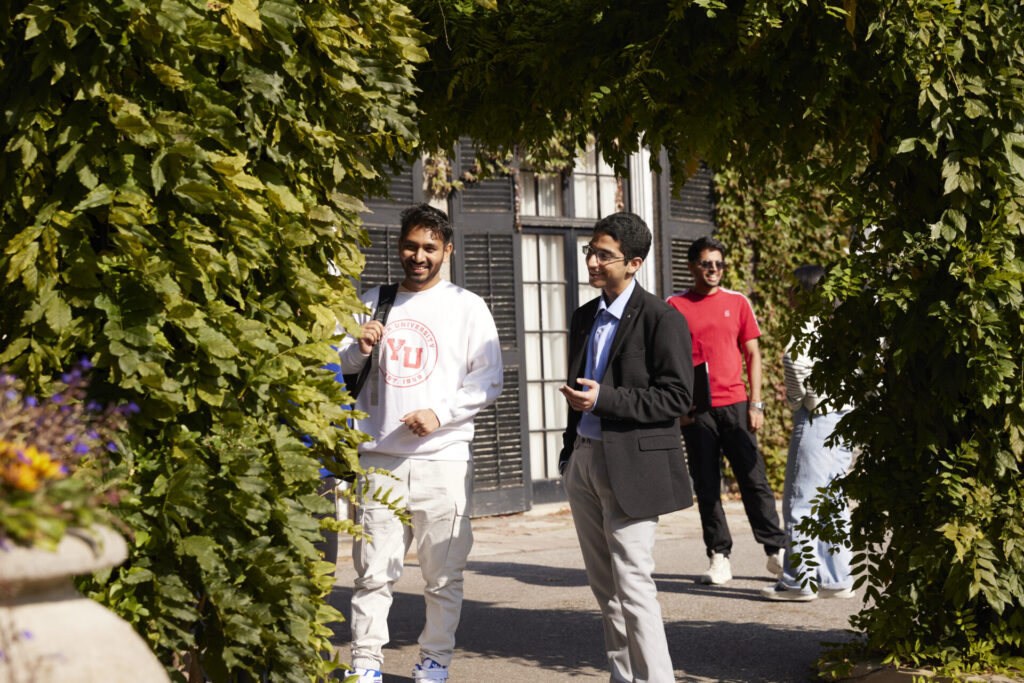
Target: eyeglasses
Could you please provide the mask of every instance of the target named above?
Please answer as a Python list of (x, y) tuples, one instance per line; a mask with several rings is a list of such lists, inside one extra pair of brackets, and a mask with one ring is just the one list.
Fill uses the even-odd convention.
[(628, 260), (623, 256), (617, 256), (608, 252), (600, 250), (595, 250), (591, 245), (581, 245), (581, 251), (587, 261), (593, 255), (601, 266), (618, 261), (623, 261)]
[(726, 262), (722, 260), (715, 261), (705, 260), (699, 262), (700, 268), (705, 271), (709, 271), (713, 270), (722, 271), (726, 269)]

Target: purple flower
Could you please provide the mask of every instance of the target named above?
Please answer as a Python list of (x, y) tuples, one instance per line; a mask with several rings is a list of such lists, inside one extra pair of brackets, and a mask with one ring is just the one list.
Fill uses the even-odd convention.
[(83, 455), (89, 453), (89, 448), (86, 444), (78, 443), (73, 447), (73, 452), (76, 454)]
[(71, 373), (63, 373), (61, 376), (61, 381), (65, 384), (69, 384), (75, 379)]
[(69, 434), (65, 435), (65, 439), (64, 437), (65, 442), (69, 442), (73, 441), (76, 437), (76, 435), (72, 433), (73, 434)]
[(117, 452), (118, 449), (116, 444), (112, 441), (107, 443), (106, 448), (109, 452)]
[(86, 436), (91, 439), (96, 440), (100, 438), (99, 433), (93, 430), (90, 430), (86, 432)]
[(31, 631), (26, 630), (22, 630), (19, 634), (20, 637), (24, 639), (29, 640), (33, 638), (34, 637)]
[(38, 407), (38, 401), (34, 396), (30, 396), (25, 398), (25, 404), (30, 407)]
[(60, 394), (56, 394), (51, 397), (51, 401), (55, 403), (62, 403), (64, 399), (64, 397)]
[(83, 372), (92, 369), (93, 366), (89, 359), (84, 357), (79, 361), (78, 366)]
[(58, 472), (63, 475), (67, 475), (69, 471), (66, 465), (62, 464), (59, 467)]
[(94, 401), (91, 401), (86, 404), (86, 410), (90, 412), (97, 412), (101, 410), (102, 406), (98, 402)]
[(13, 401), (17, 399), (18, 395), (16, 391), (12, 390), (8, 390), (4, 395), (8, 400)]
[(134, 402), (130, 402), (127, 406), (128, 412), (132, 414), (136, 414), (140, 412), (139, 406)]

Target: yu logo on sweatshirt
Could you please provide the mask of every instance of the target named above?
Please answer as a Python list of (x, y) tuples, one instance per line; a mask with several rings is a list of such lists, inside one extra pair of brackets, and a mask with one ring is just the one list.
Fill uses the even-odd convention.
[(437, 362), (437, 342), (431, 330), (421, 323), (413, 320), (400, 320), (388, 324), (385, 329), (380, 359), (380, 369), (387, 384), (398, 387), (409, 387), (417, 385), (429, 377)]

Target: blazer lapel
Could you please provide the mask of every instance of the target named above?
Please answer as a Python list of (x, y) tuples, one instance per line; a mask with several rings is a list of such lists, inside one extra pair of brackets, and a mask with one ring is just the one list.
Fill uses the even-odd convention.
[(642, 299), (645, 292), (638, 283), (634, 289), (621, 318), (610, 348), (608, 357), (609, 361), (615, 358), (623, 342), (632, 331), (637, 322), (642, 305)]

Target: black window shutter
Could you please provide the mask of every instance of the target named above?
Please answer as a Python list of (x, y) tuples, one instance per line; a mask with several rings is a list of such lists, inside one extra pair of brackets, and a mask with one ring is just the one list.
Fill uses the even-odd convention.
[(661, 159), (663, 171), (658, 179), (658, 208), (661, 219), (659, 234), (661, 261), (661, 274), (662, 296), (667, 297), (693, 286), (692, 277), (687, 266), (687, 252), (691, 244), (700, 237), (712, 234), (715, 228), (714, 219), (715, 212), (713, 178), (713, 170), (703, 164), (695, 175), (680, 188), (674, 187), (671, 182), (667, 157), (663, 151)]
[[(532, 495), (529, 468), (529, 452), (525, 432), (525, 379), (523, 372), (522, 310), (517, 294), (521, 289), (519, 232), (515, 229), (514, 190), (511, 176), (502, 176), (468, 184), (449, 198), (457, 241), (452, 275), (457, 283), (483, 298), (491, 311), (501, 341), (504, 371), (504, 388), (500, 398), (476, 416), (472, 446), (474, 466), (474, 515), (503, 513), (528, 509)], [(456, 148), (455, 175), (474, 168), (475, 155), (471, 142), (463, 139)]]
[(364, 269), (360, 279), (360, 291), (364, 292), (374, 287), (400, 281), (403, 276), (398, 251), (399, 226), (393, 227), (367, 227), (371, 245), (363, 250), (365, 261)]

